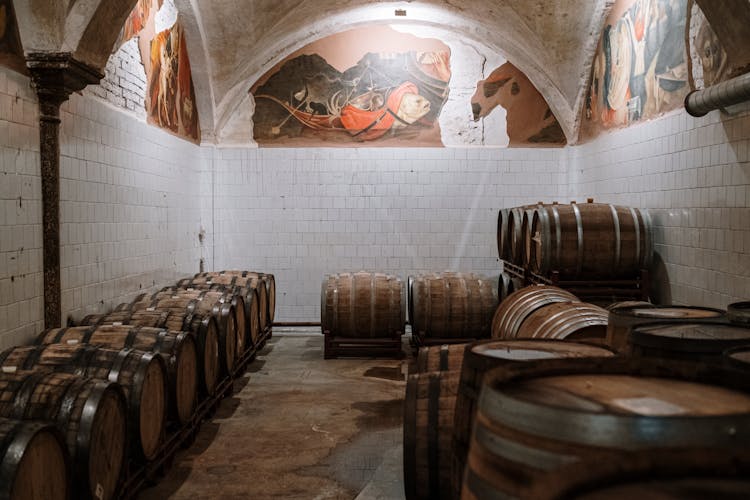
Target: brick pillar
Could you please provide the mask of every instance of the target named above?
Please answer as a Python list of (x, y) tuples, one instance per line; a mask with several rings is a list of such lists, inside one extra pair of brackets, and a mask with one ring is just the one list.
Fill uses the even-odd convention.
[(98, 83), (103, 76), (99, 71), (75, 60), (70, 53), (32, 53), (27, 56), (27, 63), (38, 98), (40, 127), (40, 167), (42, 191), (43, 259), (44, 291), (44, 310), (45, 328), (60, 328), (62, 319), (61, 300), (60, 255), (60, 177), (59, 173), (60, 161), (59, 129), (60, 123), (60, 107), (68, 98), (72, 92), (81, 90), (90, 83)]

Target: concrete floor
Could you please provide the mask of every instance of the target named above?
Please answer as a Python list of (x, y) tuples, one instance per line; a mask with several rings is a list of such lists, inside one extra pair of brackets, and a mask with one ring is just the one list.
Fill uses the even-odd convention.
[(156, 486), (143, 491), (139, 498), (146, 500), (181, 499), (319, 499), (396, 500), (404, 498), (401, 463), (402, 407), (405, 387), (401, 361), (378, 359), (351, 359), (323, 360), (323, 337), (316, 328), (296, 329), (278, 329), (246, 374), (235, 382), (235, 395), (223, 401), (213, 420), (204, 424), (194, 445), (179, 454), (169, 472)]

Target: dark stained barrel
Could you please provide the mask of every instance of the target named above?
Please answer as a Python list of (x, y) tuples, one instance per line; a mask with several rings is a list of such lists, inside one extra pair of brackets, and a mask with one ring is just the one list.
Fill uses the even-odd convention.
[(100, 325), (101, 326), (63, 328), (46, 330), (36, 340), (37, 345), (58, 344), (74, 345), (88, 344), (111, 349), (122, 349), (126, 348), (162, 354), (166, 362), (169, 386), (170, 418), (185, 423), (192, 417), (197, 399), (198, 369), (198, 360), (197, 347), (193, 335), (187, 332), (170, 332), (162, 329), (143, 327)]
[(582, 460), (610, 461), (617, 464), (623, 455), (637, 450), (710, 448), (742, 452), (750, 445), (750, 382), (743, 373), (723, 370), (715, 365), (673, 362), (640, 358), (589, 358), (585, 359), (555, 359), (505, 365), (488, 372), (479, 399), (462, 492), (463, 499), (517, 497), (530, 499), (535, 483)]
[(535, 207), (544, 205), (540, 202), (535, 205), (527, 205), (509, 209), (508, 214), (507, 231), (508, 233), (507, 237), (508, 241), (510, 262), (521, 267), (524, 263), (525, 244), (523, 230), (523, 223), (524, 215), (532, 211)]
[(608, 312), (604, 309), (592, 304), (581, 302), (558, 302), (543, 306), (528, 316), (517, 331), (516, 338), (537, 339), (542, 338), (599, 341), (603, 343), (605, 338), (608, 318)]
[[(258, 295), (259, 305), (259, 319), (262, 332), (271, 326), (271, 316), (269, 316), (269, 290), (268, 279), (256, 273), (244, 272), (247, 275), (237, 274), (229, 274), (225, 272), (200, 273), (190, 280), (185, 280), (178, 282), (178, 286), (200, 288), (207, 287), (224, 287), (236, 293), (238, 288), (246, 290), (254, 289)], [(275, 280), (273, 291), (275, 293)], [(274, 297), (274, 308), (275, 306), (275, 296)]]
[(80, 377), (76, 375), (64, 373), (25, 371), (13, 371), (12, 373), (0, 372), (0, 416), (24, 420), (42, 420), (54, 423), (60, 431), (72, 459), (77, 498), (87, 497), (109, 499), (114, 498), (119, 479), (124, 468), (127, 437), (127, 411), (125, 397), (119, 385), (108, 381)]
[(0, 498), (10, 500), (67, 500), (71, 499), (69, 458), (59, 432), (50, 423), (22, 421), (12, 419), (0, 418)]
[(497, 284), (494, 279), (471, 273), (446, 272), (416, 276), (412, 285), (412, 297), (414, 317), (412, 323), (412, 333), (430, 339), (462, 339), (489, 338), (492, 318), (499, 302)]
[(399, 277), (373, 272), (361, 271), (354, 273), (344, 273), (329, 275), (324, 278), (321, 288), (321, 323), (323, 331), (330, 331), (333, 336), (353, 338), (391, 338), (399, 332), (403, 332), (406, 296), (403, 283)]
[(498, 281), (498, 288), (499, 302), (503, 301), (511, 294), (521, 287), (518, 279), (514, 277), (507, 273), (504, 272), (499, 275)]
[(498, 255), (501, 260), (506, 261), (510, 261), (510, 244), (508, 236), (508, 220), (510, 209), (505, 208), (499, 210), (497, 222), (497, 241)]
[(727, 315), (730, 322), (745, 326), (750, 326), (750, 301), (745, 301), (743, 302), (738, 302), (727, 305)]
[(744, 345), (750, 344), (750, 328), (743, 328), (731, 325), (704, 323), (664, 323), (643, 325), (633, 328), (630, 337), (631, 353), (635, 356), (643, 356), (700, 361), (719, 361), (726, 350)]
[(547, 275), (552, 271), (557, 271), (561, 279), (579, 279), (588, 278), (605, 279), (638, 277), (641, 270), (649, 268), (653, 254), (652, 224), (647, 211), (634, 208), (603, 204), (590, 203), (585, 204), (555, 205), (540, 206), (535, 209), (527, 242), (528, 260), (531, 270), (542, 275)]
[(428, 372), (409, 376), (407, 383), (404, 410), (403, 449), (403, 465), (405, 492), (407, 500), (418, 499), (430, 500), (437, 499), (452, 499), (450, 485), (450, 470), (452, 458), (452, 433), (454, 408), (459, 378), (459, 371), (451, 372)]
[(455, 344), (425, 347), (419, 348), (417, 359), (415, 373), (433, 372), (442, 371), (456, 371), (460, 370), (463, 362), (464, 353), (467, 343)]
[(507, 297), (496, 310), (492, 322), (492, 338), (503, 338), (508, 339), (515, 338), (519, 329), (528, 316), (538, 309), (552, 303), (578, 301), (574, 295), (560, 288), (543, 285), (533, 285), (516, 291)]
[(645, 306), (637, 305), (627, 306), (623, 305), (616, 307), (610, 308), (607, 327), (606, 344), (620, 352), (628, 352), (629, 337), (633, 329), (639, 325), (660, 322), (680, 323), (717, 322), (723, 322), (725, 317), (725, 311), (717, 309), (688, 306), (655, 306), (649, 304)]
[(602, 347), (569, 341), (549, 340), (486, 340), (469, 345), (465, 349), (455, 409), (453, 432), (453, 449), (452, 478), (451, 482), (455, 498), (460, 497), (461, 488), (475, 415), (478, 396), (485, 377), (485, 373), (494, 368), (511, 363), (520, 363), (545, 359), (559, 358), (610, 357), (614, 356), (614, 352)]
[(60, 344), (11, 348), (0, 354), (0, 364), (4, 371), (13, 370), (55, 371), (76, 374), (81, 376), (118, 382), (125, 392), (128, 404), (128, 424), (131, 443), (134, 453), (149, 461), (155, 456), (163, 440), (166, 421), (167, 405), (167, 392), (166, 367), (161, 355), (128, 349), (118, 350), (107, 349), (84, 345), (73, 346)]
[(724, 354), (727, 364), (731, 367), (747, 371), (750, 371), (750, 344), (729, 349)]
[(273, 274), (243, 270), (224, 270), (218, 273), (213, 273), (223, 276), (230, 276), (234, 277), (238, 276), (244, 278), (256, 278), (261, 280), (266, 285), (267, 297), (267, 310), (266, 308), (267, 321), (266, 326), (271, 327), (275, 318), (276, 288), (275, 277)]

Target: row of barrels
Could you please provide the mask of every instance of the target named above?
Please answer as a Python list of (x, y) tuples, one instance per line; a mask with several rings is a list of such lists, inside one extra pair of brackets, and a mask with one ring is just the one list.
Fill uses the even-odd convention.
[(498, 280), (472, 273), (445, 272), (441, 273), (430, 273), (408, 277), (406, 285), (400, 277), (376, 272), (361, 271), (353, 273), (341, 273), (328, 275), (324, 278), (321, 289), (321, 323), (323, 332), (328, 332), (337, 337), (364, 338), (385, 338), (403, 334), (407, 317), (415, 335), (439, 339), (453, 339), (489, 337), (492, 316), (499, 302), (498, 291)]
[[(133, 466), (153, 460), (161, 450), (169, 430), (191, 425), (194, 413), (201, 402), (214, 396), (222, 379), (233, 376), (235, 365), (248, 349), (257, 348), (264, 338), (261, 321), (268, 323), (273, 314), (268, 308), (276, 294), (272, 276), (243, 271), (225, 272), (199, 275), (153, 294), (139, 296), (132, 303), (119, 305), (112, 313), (85, 317), (79, 326), (48, 330), (37, 336), (36, 345), (14, 347), (0, 353), (0, 418), (50, 421), (58, 432), (54, 438), (64, 445), (65, 466), (72, 476), (72, 492), (63, 486), (50, 495), (44, 487), (12, 498), (59, 498), (115, 498), (128, 462)], [(30, 472), (9, 466), (3, 473), (9, 483), (22, 485), (29, 473), (41, 473), (47, 465), (38, 457), (31, 459)], [(33, 455), (30, 449), (16, 449), (16, 453)], [(266, 312), (262, 321), (260, 311), (264, 306)], [(19, 432), (26, 428), (19, 423)]]
[[(674, 498), (725, 498), (717, 494), (728, 488), (735, 496), (748, 491), (750, 428), (750, 346), (728, 352), (726, 364), (695, 363), (647, 357), (621, 356), (606, 347), (588, 343), (554, 340), (492, 340), (463, 345), (434, 346), (420, 351), (416, 372), (408, 377), (404, 416), (404, 475), (406, 499), (567, 498), (617, 483), (630, 482), (637, 492), (655, 488), (643, 482), (661, 477), (673, 479), (703, 478), (698, 485), (681, 484)], [(635, 498), (631, 496), (609, 497), (603, 493), (595, 498)]]
[(596, 203), (590, 198), (587, 203), (580, 204), (573, 202), (566, 204), (537, 202), (537, 204), (499, 210), (497, 226), (497, 246), (500, 259), (522, 267), (542, 276), (549, 276), (552, 271), (556, 271), (561, 279), (630, 279), (638, 277), (641, 270), (649, 268), (653, 257), (653, 232), (651, 219), (647, 211), (636, 208)]

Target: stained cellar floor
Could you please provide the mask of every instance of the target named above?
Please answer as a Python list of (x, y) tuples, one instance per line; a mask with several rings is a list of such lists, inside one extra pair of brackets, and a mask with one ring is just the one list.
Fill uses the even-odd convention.
[(194, 444), (188, 449), (179, 453), (167, 474), (157, 485), (143, 491), (139, 498), (146, 500), (181, 499), (316, 499), (398, 500), (404, 498), (401, 466), (402, 406), (405, 385), (401, 361), (378, 359), (323, 359), (323, 337), (316, 328), (275, 328), (273, 336), (242, 378), (235, 381), (235, 395), (224, 400), (213, 419), (203, 425)]

